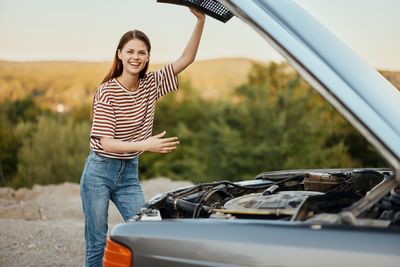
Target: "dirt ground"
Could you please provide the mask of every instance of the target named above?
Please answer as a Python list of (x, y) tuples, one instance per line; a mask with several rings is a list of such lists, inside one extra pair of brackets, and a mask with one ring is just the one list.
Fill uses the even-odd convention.
[[(25, 188), (15, 190), (8, 188), (0, 188), (0, 267), (39, 266), (83, 266), (84, 243), (83, 236), (83, 217), (79, 192), (79, 184), (65, 183), (60, 185), (36, 186), (29, 190)], [(164, 178), (158, 178), (145, 181), (142, 184), (146, 200), (159, 193), (192, 184), (188, 181), (174, 181)], [(115, 225), (123, 220), (113, 204), (110, 204), (109, 215), (109, 230)]]

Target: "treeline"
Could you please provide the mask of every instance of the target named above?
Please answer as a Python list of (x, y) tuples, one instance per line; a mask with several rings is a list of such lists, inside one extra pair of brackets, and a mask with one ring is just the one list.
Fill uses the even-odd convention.
[(101, 62), (12, 62), (0, 61), (0, 102), (20, 100), (31, 96), (35, 98), (36, 105), (41, 108), (55, 110), (55, 106), (59, 103), (64, 104), (68, 109), (78, 107), (85, 102), (87, 103), (104, 74), (108, 70), (110, 63)]
[[(93, 92), (108, 70), (111, 64), (110, 62), (88, 62), (58, 61), (40, 62), (16, 62), (0, 61), (0, 102), (20, 100), (29, 96), (33, 96), (37, 104), (42, 108), (47, 108), (55, 110), (57, 104), (62, 103), (67, 110), (79, 107), (82, 103), (91, 101)], [(201, 88), (201, 96), (206, 98), (213, 99), (229, 94), (232, 89), (246, 80), (247, 73), (251, 67), (252, 61), (248, 59), (240, 59), (230, 58), (228, 59), (222, 59), (197, 61), (181, 74), (181, 77), (188, 80), (197, 88)], [(157, 69), (162, 65), (158, 64), (151, 64), (149, 69)]]
[[(229, 97), (211, 100), (199, 96), (199, 91), (194, 89), (189, 80), (181, 80), (179, 92), (165, 96), (158, 104), (154, 132), (156, 134), (166, 129), (168, 136), (178, 136), (181, 144), (175, 152), (165, 155), (145, 152), (140, 158), (140, 174), (142, 179), (162, 176), (199, 182), (213, 181), (223, 179), (236, 180), (253, 178), (259, 173), (266, 171), (298, 168), (381, 167), (387, 165), (367, 142), (286, 64), (253, 64), (246, 83), (237, 87)], [(79, 182), (84, 162), (89, 149), (90, 116), (91, 105), (85, 101), (67, 112), (55, 112), (38, 105), (33, 96), (17, 100), (3, 100), (0, 106), (0, 174), (1, 184), (16, 187), (55, 183), (66, 181)]]

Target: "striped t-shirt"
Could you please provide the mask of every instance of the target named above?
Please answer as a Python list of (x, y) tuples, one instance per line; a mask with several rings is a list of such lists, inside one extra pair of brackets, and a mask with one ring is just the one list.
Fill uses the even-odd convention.
[(113, 153), (104, 151), (100, 141), (100, 137), (106, 137), (128, 142), (133, 141), (141, 141), (151, 137), (155, 111), (155, 103), (157, 99), (169, 92), (176, 90), (178, 87), (178, 80), (173, 71), (172, 65), (170, 63), (159, 70), (147, 73), (145, 77), (140, 79), (138, 89), (134, 91), (130, 91), (125, 88), (114, 78), (102, 84), (97, 90), (94, 98), (93, 113), (93, 118), (90, 139), (90, 146), (91, 150), (110, 158), (126, 159), (130, 159), (142, 153), (142, 151), (137, 151), (130, 153)]

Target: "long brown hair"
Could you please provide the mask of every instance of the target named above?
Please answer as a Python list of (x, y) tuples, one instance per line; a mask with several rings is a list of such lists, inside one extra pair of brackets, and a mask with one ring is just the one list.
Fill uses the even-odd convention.
[[(150, 41), (146, 34), (141, 31), (137, 30), (133, 30), (127, 32), (122, 36), (120, 40), (117, 48), (115, 52), (114, 60), (111, 68), (107, 75), (103, 78), (102, 84), (112, 79), (121, 75), (123, 70), (123, 66), (121, 61), (118, 56), (118, 50), (122, 50), (126, 43), (133, 39), (137, 39), (143, 41), (147, 47), (148, 53), (150, 53), (151, 47)], [(148, 68), (149, 62), (148, 60), (143, 70), (139, 73), (139, 78), (141, 78), (145, 77)]]

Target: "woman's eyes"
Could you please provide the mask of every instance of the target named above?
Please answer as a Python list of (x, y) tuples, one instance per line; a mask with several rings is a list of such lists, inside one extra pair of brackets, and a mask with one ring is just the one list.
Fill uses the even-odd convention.
[[(138, 51), (137, 53), (140, 55), (146, 55), (146, 52), (144, 51)], [(129, 50), (128, 49), (127, 54), (134, 54), (134, 51), (133, 50)]]

